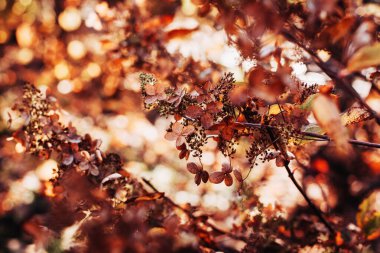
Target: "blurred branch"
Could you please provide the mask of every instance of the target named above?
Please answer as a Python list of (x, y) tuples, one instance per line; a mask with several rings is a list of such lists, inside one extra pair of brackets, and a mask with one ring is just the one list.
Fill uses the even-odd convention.
[[(310, 132), (303, 131), (299, 133), (304, 136), (310, 136), (308, 137), (319, 138), (314, 140), (316, 141), (321, 140), (327, 141), (331, 141), (333, 140), (326, 135), (319, 134)], [(376, 148), (380, 148), (380, 144), (376, 143), (362, 141), (350, 139), (347, 141), (353, 145), (355, 145), (369, 147)], [(235, 124), (236, 124), (248, 127), (257, 128), (263, 128), (263, 127), (267, 129), (276, 129), (276, 127), (275, 126), (265, 125), (258, 123), (239, 122), (235, 122)]]
[(281, 146), (282, 145), (278, 145), (278, 140), (276, 140), (276, 136), (271, 128), (267, 128), (267, 131), (270, 138), (275, 149), (281, 152), (281, 153), (285, 160), (285, 162), (284, 166), (287, 172), (289, 177), (298, 190), (306, 201), (315, 214), (326, 227), (330, 232), (334, 236), (336, 232), (335, 230), (328, 221), (324, 218), (322, 213), (313, 203), (301, 186), (297, 181), (295, 178), (293, 173), (289, 167), (289, 159), (286, 152)]
[[(209, 221), (205, 220), (206, 221), (202, 221), (205, 225), (209, 227), (215, 232), (221, 235), (224, 235), (240, 241), (247, 242), (248, 238), (241, 236), (236, 235), (223, 230), (210, 223)], [(169, 204), (185, 213), (190, 219), (195, 220), (199, 220), (199, 217), (195, 216), (191, 211), (184, 208), (177, 204), (167, 196), (163, 195), (163, 199), (165, 199)], [(143, 182), (156, 193), (162, 193), (156, 189), (154, 185), (148, 180), (144, 178), (142, 178)]]
[[(281, 32), (282, 35), (291, 42), (294, 43), (306, 51), (310, 55), (313, 60), (319, 67), (323, 71), (339, 86), (353, 97), (358, 100), (361, 105), (368, 110), (369, 113), (375, 118), (377, 123), (380, 125), (380, 118), (376, 111), (373, 110), (360, 96), (348, 81), (345, 77), (340, 77), (337, 71), (334, 71), (332, 67), (328, 65), (319, 58), (317, 54), (311, 48), (306, 46), (306, 44), (302, 39), (298, 39), (292, 34), (297, 34), (298, 29), (294, 28), (295, 31), (292, 31), (293, 25), (289, 24), (291, 31), (283, 30)], [(374, 87), (376, 86), (373, 84), (371, 85)], [(336, 67), (338, 66), (333, 66)]]

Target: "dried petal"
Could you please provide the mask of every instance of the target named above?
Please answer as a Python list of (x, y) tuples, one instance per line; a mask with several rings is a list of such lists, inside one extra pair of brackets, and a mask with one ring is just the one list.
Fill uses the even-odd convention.
[(185, 127), (184, 127), (182, 131), (182, 135), (185, 136), (191, 135), (193, 132), (194, 134), (195, 128), (193, 125), (189, 125)]
[(114, 180), (119, 178), (123, 176), (122, 175), (118, 173), (114, 173), (112, 174), (111, 174), (107, 176), (101, 181), (101, 185), (102, 185), (107, 182), (111, 180)]
[(189, 156), (190, 152), (186, 149), (184, 149), (180, 151), (179, 155), (179, 159), (181, 159), (185, 158), (187, 160)]
[(286, 162), (286, 161), (281, 155), (277, 157), (276, 160), (276, 165), (277, 167), (281, 167), (285, 166)]
[(186, 140), (185, 137), (181, 136), (179, 136), (176, 141), (176, 146), (180, 146), (184, 143), (185, 143)]
[(265, 157), (266, 160), (271, 160), (276, 158), (280, 155), (280, 151), (274, 151), (267, 153)]
[(205, 113), (205, 114), (201, 116), (201, 122), (202, 126), (206, 129), (210, 128), (213, 124), (214, 123), (213, 116), (209, 113)]
[(80, 136), (76, 134), (68, 134), (68, 141), (71, 143), (80, 143), (82, 140), (81, 136)]
[(157, 96), (147, 96), (145, 99), (145, 103), (147, 104), (151, 104), (157, 101), (158, 97), (157, 99)]
[(201, 174), (199, 173), (195, 175), (194, 180), (195, 184), (198, 185), (201, 183)]
[(62, 155), (62, 164), (67, 166), (71, 164), (72, 164), (72, 163), (74, 160), (74, 156), (72, 154), (64, 153)]
[(103, 160), (102, 154), (100, 150), (98, 149), (95, 151), (96, 157), (98, 160), (98, 161), (102, 162)]
[(231, 164), (225, 163), (223, 164), (222, 165), (222, 171), (225, 173), (231, 173), (232, 171), (232, 167), (229, 165)]
[(230, 174), (226, 174), (225, 177), (224, 181), (226, 186), (231, 186), (233, 183), (233, 179), (231, 175)]
[(80, 170), (84, 171), (89, 170), (91, 165), (90, 164), (90, 163), (86, 161), (83, 161), (78, 164), (80, 165), (78, 165)]
[(211, 113), (215, 113), (214, 114), (219, 112), (222, 111), (223, 107), (223, 103), (219, 101), (214, 101), (216, 102), (212, 102), (208, 104), (207, 105), (207, 111)]
[(87, 159), (91, 159), (89, 158), (91, 157), (88, 151), (84, 150), (80, 152), (81, 155)]
[(201, 172), (201, 168), (196, 164), (192, 162), (191, 162), (187, 164), (187, 169), (190, 173), (195, 174), (197, 174), (200, 170)]
[(195, 119), (200, 117), (203, 113), (203, 112), (202, 108), (196, 105), (191, 105), (189, 106), (188, 106), (185, 112), (185, 115), (191, 118)]
[(146, 94), (152, 96), (156, 95), (156, 89), (154, 85), (146, 85), (145, 88)]
[(156, 83), (158, 84), (155, 84), (156, 92), (156, 94), (161, 94), (159, 95), (164, 94), (165, 94), (164, 91), (165, 93), (165, 88), (166, 88), (164, 84), (160, 83)]
[(222, 171), (219, 171), (211, 173), (209, 179), (211, 183), (217, 184), (221, 183), (224, 179), (225, 177), (225, 173), (221, 172)]
[(179, 122), (175, 122), (172, 127), (172, 131), (177, 134), (180, 135), (182, 133), (184, 126)]
[(90, 165), (90, 174), (92, 174), (94, 176), (98, 176), (99, 174), (99, 170), (96, 166), (92, 165), (91, 167)]
[(243, 183), (243, 180), (242, 175), (240, 171), (236, 169), (235, 170), (234, 168), (233, 173), (237, 181), (241, 183), (242, 181)]
[(203, 182), (206, 183), (208, 181), (209, 177), (209, 175), (207, 171), (202, 171), (201, 176)]
[(173, 141), (177, 139), (178, 138), (178, 134), (177, 134), (173, 132), (167, 132), (164, 137), (166, 140)]

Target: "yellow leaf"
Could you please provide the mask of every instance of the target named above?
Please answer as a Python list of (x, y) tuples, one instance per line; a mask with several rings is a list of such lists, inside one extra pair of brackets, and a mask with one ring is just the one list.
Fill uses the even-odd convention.
[(347, 68), (346, 69), (342, 71), (344, 75), (345, 74), (349, 73), (373, 66), (379, 65), (380, 63), (380, 42), (378, 42), (371, 45), (360, 48), (349, 60), (347, 64)]
[(333, 98), (330, 96), (322, 94), (318, 94), (315, 98), (312, 103), (312, 111), (318, 123), (321, 127), (332, 139), (334, 141), (337, 153), (343, 156), (348, 156), (352, 151), (351, 147), (348, 142), (349, 138), (349, 134), (347, 129), (343, 126), (340, 115), (339, 109)]
[(363, 200), (359, 206), (359, 210), (356, 216), (357, 225), (361, 228), (367, 237), (368, 240), (374, 240), (380, 237), (380, 211), (376, 204), (376, 200), (380, 193), (380, 191), (374, 191), (370, 196)]
[(354, 106), (350, 108), (347, 111), (341, 115), (342, 124), (346, 126), (356, 123), (358, 123), (369, 119), (372, 118), (370, 113), (365, 108), (358, 106)]

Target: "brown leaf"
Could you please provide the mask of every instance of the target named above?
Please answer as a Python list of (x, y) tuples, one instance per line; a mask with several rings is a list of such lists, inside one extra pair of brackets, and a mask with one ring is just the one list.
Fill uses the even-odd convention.
[(219, 171), (211, 173), (209, 179), (211, 183), (217, 184), (221, 183), (224, 179), (225, 177), (225, 173), (221, 172), (222, 171)]
[(353, 72), (361, 70), (368, 67), (380, 65), (380, 42), (377, 42), (371, 45), (365, 46), (356, 51), (352, 57), (348, 60), (347, 66), (345, 70), (342, 70), (342, 75), (346, 75)]
[(175, 122), (172, 127), (172, 131), (178, 135), (182, 133), (184, 126), (179, 122)]
[(349, 108), (346, 112), (341, 115), (341, 119), (343, 124), (346, 126), (356, 123), (358, 123), (369, 119), (373, 117), (371, 115), (368, 111), (368, 110), (362, 107), (358, 106), (354, 106), (354, 107)]
[(195, 184), (198, 185), (201, 183), (201, 174), (199, 173), (195, 175), (194, 180)]
[(168, 32), (167, 31), (166, 37), (168, 40), (178, 38), (182, 38), (189, 35), (193, 33), (193, 32), (198, 30), (198, 27), (191, 29), (175, 29)]
[(202, 126), (206, 129), (210, 128), (213, 124), (214, 123), (213, 116), (211, 114), (207, 113), (205, 113), (205, 114), (201, 116), (201, 122)]
[(208, 181), (209, 177), (209, 175), (207, 171), (202, 171), (201, 177), (203, 182), (206, 183)]
[(187, 164), (187, 169), (190, 173), (195, 174), (197, 174), (200, 170), (201, 172), (201, 168), (196, 164), (192, 162), (191, 162)]
[(233, 173), (237, 181), (241, 183), (242, 181), (243, 183), (243, 180), (242, 175), (240, 171), (236, 169), (235, 170), (234, 168)]
[(173, 141), (177, 139), (178, 138), (178, 134), (177, 134), (173, 132), (167, 132), (164, 137), (166, 140)]
[(232, 171), (232, 166), (231, 168), (230, 164), (226, 163), (223, 163), (222, 166), (222, 172), (227, 173), (231, 173)]
[(208, 103), (206, 107), (208, 112), (211, 113), (215, 114), (216, 113), (221, 112), (223, 108), (223, 103), (219, 101), (216, 101)]
[(226, 186), (231, 186), (233, 183), (233, 179), (231, 175), (230, 174), (226, 174), (225, 177), (224, 181)]
[(187, 125), (189, 126), (185, 126), (182, 131), (182, 135), (185, 136), (191, 135), (193, 132), (194, 134), (195, 128), (193, 125)]
[(338, 23), (331, 25), (327, 27), (321, 32), (320, 36), (321, 42), (323, 42), (327, 41), (330, 43), (334, 44), (340, 40), (348, 34), (350, 34), (350, 31), (356, 19), (352, 16), (347, 16), (349, 17), (345, 17), (338, 22)]
[(147, 194), (147, 195), (136, 198), (135, 201), (150, 201), (159, 199), (163, 197), (164, 195), (165, 194), (161, 192), (157, 192), (155, 193)]
[(347, 156), (352, 151), (351, 147), (348, 142), (349, 138), (349, 134), (347, 129), (343, 125), (340, 117), (340, 113), (337, 105), (331, 96), (326, 95), (322, 94), (318, 94), (315, 98), (312, 103), (312, 111), (318, 123), (321, 127), (334, 141), (336, 147), (336, 151), (341, 155)]
[(203, 111), (201, 107), (196, 105), (192, 105), (188, 106), (185, 112), (185, 115), (193, 119), (199, 118), (203, 113)]

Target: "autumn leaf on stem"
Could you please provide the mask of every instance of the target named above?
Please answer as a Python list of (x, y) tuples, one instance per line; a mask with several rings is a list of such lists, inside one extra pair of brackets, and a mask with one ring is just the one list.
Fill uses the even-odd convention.
[(225, 163), (222, 166), (222, 170), (220, 171), (213, 172), (210, 176), (210, 182), (216, 184), (218, 184), (224, 181), (226, 186), (231, 186), (233, 183), (233, 179), (231, 175), (231, 173), (233, 170), (231, 166), (229, 164)]
[(190, 173), (195, 174), (194, 182), (198, 185), (201, 183), (202, 180), (205, 184), (208, 181), (209, 177), (209, 176), (208, 172), (203, 170), (203, 167), (200, 166), (192, 162), (191, 162), (187, 164), (187, 169)]
[(195, 132), (195, 127), (192, 125), (184, 126), (180, 123), (179, 122), (175, 122), (172, 127), (172, 131), (166, 133), (165, 138), (166, 139), (170, 141), (176, 141), (176, 146), (178, 147), (182, 145), (187, 140), (184, 138), (190, 135)]
[(145, 91), (147, 95), (145, 98), (145, 103), (150, 104), (151, 104), (157, 101), (165, 100), (167, 96), (165, 92), (165, 87), (163, 84), (159, 83), (152, 85), (146, 85), (145, 87)]

